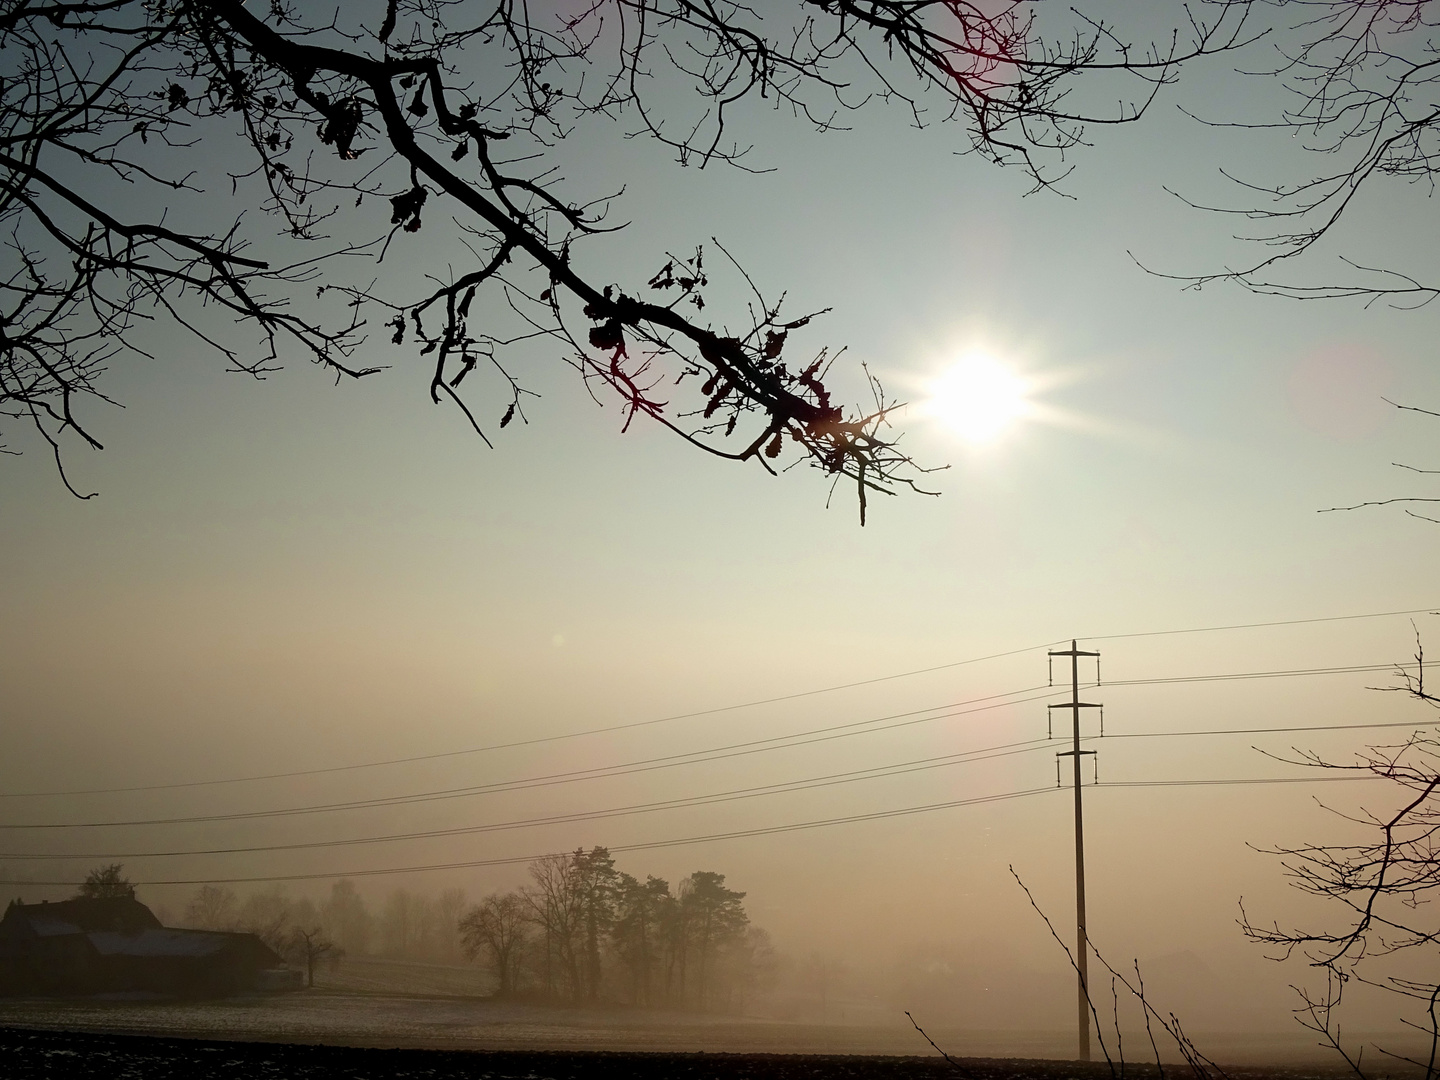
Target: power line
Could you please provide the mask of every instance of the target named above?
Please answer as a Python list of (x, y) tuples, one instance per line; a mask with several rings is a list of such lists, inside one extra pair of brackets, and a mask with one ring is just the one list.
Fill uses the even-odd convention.
[[(60, 828), (197, 823), (393, 805), (598, 778), (748, 754), (926, 722), (1019, 703), (1035, 688), (782, 736), (610, 766), (437, 792), (279, 810), (127, 822), (74, 823), (8, 827)], [(885, 777), (1035, 750), (1044, 743), (1033, 740), (967, 752), (694, 797), (455, 829), (341, 839), (314, 843), (126, 854), (126, 858), (172, 857), (283, 851), (413, 840), (585, 821), (719, 803)], [(25, 793), (30, 797), (162, 790), (331, 773), (458, 756), (636, 728), (821, 694), (1033, 651), (1033, 647), (814, 690), (662, 718), (462, 750), (358, 764), (218, 780), (63, 792)], [(612, 847), (611, 851), (626, 852), (784, 833), (1022, 798), (1053, 790), (1047, 787), (808, 821)], [(1383, 664), (1244, 672), (1113, 681), (1110, 686), (1138, 686), (1404, 670), (1410, 665)], [(240, 883), (383, 875), (521, 863), (539, 856), (528, 856), (329, 873), (206, 880), (216, 883)], [(1379, 777), (1347, 776), (1109, 781), (1102, 787), (1123, 788), (1257, 785), (1352, 781)], [(1314, 725), (1114, 734), (1111, 738), (1209, 736), (1426, 726), (1398, 722), (1344, 725)], [(1424, 613), (1425, 609), (1101, 636), (1089, 640), (1107, 640), (1345, 621)], [(9, 858), (97, 858), (93, 855), (5, 855)], [(200, 880), (168, 880), (142, 884), (194, 885)], [(975, 709), (941, 712), (982, 701), (993, 702)], [(874, 727), (899, 718), (902, 723)]]
[[(437, 801), (613, 777), (732, 758), (906, 727), (1033, 701), (1048, 696), (1044, 688), (1035, 688), (973, 699), (946, 707), (955, 711), (937, 713), (936, 709), (920, 710), (825, 727), (799, 733), (737, 743), (708, 750), (660, 756), (613, 766), (604, 766), (438, 791), (268, 810), (146, 819), (78, 822), (0, 823), (0, 830), (34, 829), (45, 830), (192, 824), (293, 816)], [(981, 702), (992, 702), (972, 708), (957, 707)], [(868, 726), (899, 719), (882, 727)]]
[[(782, 695), (649, 719), (455, 750), (342, 765), (223, 778), (118, 787), (57, 790), (38, 792), (0, 792), (0, 799), (65, 797), (173, 790), (314, 776), (444, 759), (550, 743), (659, 725), (671, 722), (790, 701), (947, 670), (1046, 649), (1064, 641), (1054, 641), (938, 665)], [(1084, 640), (1114, 640), (1349, 621), (1437, 612), (1434, 606), (1415, 609), (1314, 618), (1090, 636)]]
[(1121, 680), (1110, 680), (1104, 684), (1109, 687), (1153, 685), (1165, 685), (1258, 679), (1302, 677), (1322, 675), (1366, 673), (1385, 671), (1402, 673), (1419, 665), (1399, 663), (1333, 666), (1305, 669), (1291, 669), (1190, 676)]
[(1267, 785), (1375, 780), (1389, 778), (1373, 775), (1307, 777), (1208, 779), (1192, 779), (1133, 781), (1108, 781), (1092, 786), (1118, 788), (1221, 786)]
[(949, 766), (992, 760), (1043, 749), (1050, 740), (1039, 739), (920, 759), (817, 777), (594, 811), (583, 811), (480, 825), (320, 841), (224, 848), (134, 852), (67, 853), (2, 853), (0, 860), (132, 859), (267, 853), (404, 841), (479, 834), (611, 818), (710, 805), (902, 775)]
[(1172, 737), (1220, 735), (1261, 734), (1377, 729), (1409, 727), (1418, 729), (1435, 725), (1431, 724), (1417, 724), (1413, 721), (1331, 725), (1301, 725), (1258, 728), (1206, 729), (1183, 731), (1109, 733), (1102, 737), (1108, 739)]
[(1082, 639), (1088, 641), (1117, 640), (1251, 629), (1326, 623), (1420, 614), (1440, 614), (1440, 604), (1404, 610), (1348, 615), (1213, 626), (1105, 635), (1092, 635)]
[[(307, 815), (450, 800), (629, 775), (826, 742), (855, 735), (882, 732), (1028, 702), (1047, 696), (1039, 686), (793, 733), (616, 764), (461, 787), (381, 797), (253, 811), (161, 818), (24, 824), (0, 823), (0, 830), (31, 829), (44, 830), (193, 824)], [(1374, 664), (1227, 673), (1113, 681), (1108, 686), (1160, 685), (1358, 673), (1403, 668), (1407, 665)], [(1331, 725), (1313, 728), (1234, 730), (1232, 734), (1292, 730), (1342, 730), (1363, 728), (1373, 725)], [(977, 708), (964, 708), (984, 702), (999, 702)], [(1146, 733), (1148, 738), (1172, 733)], [(1413, 726), (1405, 723), (1372, 726)]]
[(462, 749), (352, 764), (236, 777), (148, 785), (36, 792), (0, 793), (0, 799), (62, 797), (85, 795), (131, 793), (190, 788), (312, 776), (436, 760), (552, 743), (578, 738), (642, 728), (672, 722), (795, 700), (1009, 657), (1046, 648), (1047, 643), (904, 672), (762, 699), (650, 719)]
[[(130, 859), (268, 853), (431, 839), (591, 821), (709, 805), (890, 777), (1028, 753), (1046, 747), (1052, 740), (1034, 739), (832, 774), (654, 802), (468, 826), (307, 842), (218, 848), (130, 852), (114, 851), (91, 853), (0, 853), (0, 860)], [(1156, 738), (1219, 735), (1240, 735), (1380, 728), (1414, 726), (1407, 722), (1374, 724), (1323, 725), (1121, 733), (1108, 735), (1103, 738)], [(1174, 786), (1168, 781), (1142, 782), (1112, 782), (1105, 786)], [(1266, 782), (1310, 782), (1312, 778), (1300, 777), (1292, 781), (1276, 780)], [(1237, 780), (1204, 783), (1249, 783)], [(1094, 743), (1095, 736), (1082, 741)]]
[[(1053, 787), (1042, 787), (942, 802), (807, 821), (608, 847), (611, 853), (651, 850), (799, 831), (934, 812), (942, 810), (1026, 798), (1061, 790)], [(377, 876), (524, 864), (557, 852), (530, 855), (336, 872), (314, 872), (301, 874), (198, 879), (160, 879), (134, 882), (138, 885), (159, 886), (183, 886), (213, 884), (244, 884)], [(1252, 785), (1358, 781), (1384, 779), (1376, 776), (1207, 779), (1159, 781), (1120, 781), (1101, 784), (1099, 788)], [(0, 880), (3, 885), (70, 886), (77, 882)]]
[[(1056, 789), (1044, 787), (930, 804), (824, 819), (666, 840), (612, 846), (606, 849), (613, 853), (655, 849), (804, 830), (930, 812), (945, 809), (1003, 801), (1048, 793)], [(138, 881), (137, 885), (175, 885), (234, 884), (391, 875), (397, 874), (523, 864), (559, 852), (401, 867), (382, 868), (339, 873), (312, 873), (277, 876)], [(34, 882), (0, 881), (0, 884), (53, 885), (70, 885), (74, 882)]]

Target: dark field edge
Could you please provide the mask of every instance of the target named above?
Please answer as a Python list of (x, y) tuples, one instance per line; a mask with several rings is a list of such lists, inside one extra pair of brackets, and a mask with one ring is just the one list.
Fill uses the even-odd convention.
[[(974, 1080), (1109, 1080), (1122, 1074), (1103, 1063), (1013, 1059), (957, 1059), (958, 1068), (936, 1057), (581, 1051), (503, 1051), (362, 1047), (200, 1039), (7, 1027), (0, 1027), (0, 1076), (21, 1080), (81, 1077), (91, 1080), (386, 1080), (580, 1080), (604, 1077), (630, 1077), (636, 1080), (806, 1080), (820, 1077), (841, 1080), (927, 1080), (941, 1077)], [(1248, 1067), (1225, 1070), (1233, 1080), (1334, 1080), (1343, 1070), (1324, 1067), (1266, 1068)], [(1155, 1064), (1126, 1063), (1123, 1080), (1160, 1080)], [(1165, 1066), (1166, 1080), (1188, 1080), (1194, 1075), (1183, 1066)]]

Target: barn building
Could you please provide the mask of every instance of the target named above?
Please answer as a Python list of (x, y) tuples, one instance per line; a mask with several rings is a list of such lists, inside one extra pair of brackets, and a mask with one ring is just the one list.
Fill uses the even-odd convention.
[(299, 989), (300, 975), (286, 968), (281, 957), (254, 934), (165, 928), (148, 907), (131, 897), (111, 898), (78, 898), (61, 902), (24, 903), (12, 900), (0, 922), (0, 994), (60, 996), (141, 992), (184, 997), (212, 997), (257, 990)]

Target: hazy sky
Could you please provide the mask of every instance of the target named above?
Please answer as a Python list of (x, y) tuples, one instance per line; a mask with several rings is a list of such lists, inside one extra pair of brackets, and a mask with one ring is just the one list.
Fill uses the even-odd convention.
[[(1284, 134), (1206, 130), (1176, 108), (1262, 111), (1268, 97), (1215, 62), (1166, 95), (1141, 125), (1096, 133), (1059, 198), (966, 155), (958, 128), (912, 129), (900, 110), (867, 110), (849, 131), (820, 136), (776, 113), (749, 118), (765, 175), (675, 167), (661, 151), (604, 128), (580, 140), (571, 174), (596, 193), (626, 187), (612, 213), (632, 225), (587, 255), (619, 281), (643, 281), (673, 251), (718, 237), (766, 291), (787, 290), (796, 310), (833, 306), (805, 344), (842, 346), (914, 403), (963, 351), (981, 347), (1035, 382), (1040, 416), (975, 447), (916, 409), (900, 423), (916, 460), (952, 467), (932, 479), (941, 496), (876, 500), (862, 530), (851, 497), (805, 469), (779, 477), (700, 456), (667, 433), (596, 405), (552, 349), (523, 357), (525, 380), (544, 396), (488, 450), (452, 410), (429, 405), (425, 364), (400, 351), (385, 374), (338, 388), (299, 358), (263, 383), (236, 375), (180, 335), (157, 332), (157, 359), (117, 366), (106, 389), (125, 409), (91, 408), (90, 426), (107, 450), (69, 457), (76, 484), (101, 496), (75, 501), (37, 448), (1, 462), (0, 794), (181, 783), (419, 756), (693, 713), (640, 729), (397, 766), (265, 782), (124, 794), (0, 799), (0, 824), (135, 820), (401, 795), (638, 761), (1044, 687), (1044, 645), (1076, 636), (1103, 650), (1106, 682), (1396, 662), (1414, 651), (1409, 617), (1156, 637), (1092, 637), (1424, 608), (1440, 600), (1433, 556), (1439, 528), (1389, 508), (1319, 515), (1322, 508), (1430, 489), (1390, 463), (1440, 466), (1440, 423), (1381, 401), (1440, 408), (1432, 312), (1262, 298), (1220, 285), (1189, 293), (1136, 267), (1202, 272), (1241, 258), (1232, 222), (1188, 209), (1164, 188), (1213, 199), (1227, 192), (1217, 168), (1305, 171)], [(620, 854), (621, 869), (676, 879), (699, 867), (723, 872), (782, 950), (860, 950), (881, 959), (924, 946), (1057, 974), (1057, 953), (1005, 870), (1012, 863), (1061, 925), (1072, 911), (1070, 796), (1056, 793), (819, 829)], [(1104, 781), (1298, 776), (1251, 747), (1349, 752), (1366, 733), (1106, 739), (1088, 804), (1092, 934), (1100, 948), (1124, 959), (1193, 951), (1225, 977), (1244, 972), (1282, 1025), (1286, 972), (1264, 965), (1236, 928), (1237, 902), (1282, 921), (1302, 911), (1259, 846), (1338, 835), (1313, 798), (1353, 807), (1363, 785), (1106, 788)], [(1037, 692), (1015, 704), (802, 746), (567, 785), (345, 813), (184, 826), (4, 831), (6, 853), (75, 853), (75, 861), (6, 863), (10, 878), (71, 880), (111, 854), (350, 838), (603, 809), (836, 774), (1044, 737), (1048, 699)], [(1004, 757), (716, 805), (459, 837), (290, 852), (122, 860), (137, 882), (328, 873), (515, 857), (597, 843), (619, 847), (1053, 786), (1052, 746)], [(1101, 688), (1107, 734), (1424, 720), (1383, 671), (1282, 679)], [(1437, 240), (1424, 190), (1375, 186), (1331, 249), (1430, 272)], [(365, 879), (366, 890), (462, 884), (474, 895), (521, 882), (522, 864)], [(755, 707), (730, 706), (1032, 647), (1014, 656)], [(1069, 1022), (1065, 988), (1036, 1024)], [(141, 890), (177, 907), (190, 889)], [(424, 264), (423, 235), (399, 256)]]

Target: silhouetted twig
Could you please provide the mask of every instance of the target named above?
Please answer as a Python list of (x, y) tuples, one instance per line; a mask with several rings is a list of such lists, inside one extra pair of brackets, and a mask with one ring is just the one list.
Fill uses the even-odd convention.
[[(1228, 1080), (1228, 1074), (1214, 1062), (1200, 1052), (1186, 1034), (1174, 1012), (1167, 1018), (1163, 1016), (1150, 1004), (1141, 987), (1134, 986), (1106, 960), (1092, 942), (1087, 942), (1090, 952), (1139, 1002), (1146, 1013), (1148, 1032), (1150, 1016), (1154, 1016), (1171, 1037), (1186, 1062), (1191, 1068), (1198, 1080), (1210, 1080), (1212, 1073), (1224, 1080)], [(1063, 949), (1073, 969), (1078, 972), (1078, 966), (1071, 952), (1016, 871), (1011, 865), (1010, 872), (1024, 892), (1031, 906), (1045, 923), (1052, 936)], [(1104, 1054), (1104, 1043), (1099, 1031), (1099, 1021), (1092, 1001), (1090, 1006), (1097, 1025), (1097, 1038)], [(1140, 969), (1136, 960), (1137, 979)], [(1155, 1053), (1159, 1064), (1158, 1048)], [(1111, 1062), (1112, 1074), (1115, 1066)]]
[(970, 1072), (966, 1068), (954, 1060), (941, 1048), (934, 1041), (915, 1020), (908, 1010), (905, 1014), (915, 1028), (938, 1053), (953, 1067), (962, 1072)]
[[(1056, 930), (1046, 914), (1039, 907), (1029, 890), (1011, 865), (1010, 872), (1026, 895), (1032, 907), (1045, 923), (1055, 941), (1061, 946), (1073, 970), (1079, 975), (1079, 968), (1075, 957)], [(1110, 1067), (1113, 1076), (1115, 1072), (1114, 1063), (1105, 1045), (1098, 1012), (1095, 1006), (1087, 984), (1084, 988), (1086, 999), (1096, 1026), (1096, 1037), (1107, 1063)]]
[[(1147, 1033), (1155, 1058), (1159, 1080), (1164, 1080), (1164, 1072), (1163, 1065), (1153, 1033), (1150, 1017), (1150, 1010), (1142, 1009)], [(1140, 999), (1144, 1003), (1144, 985), (1137, 958), (1134, 962)]]

